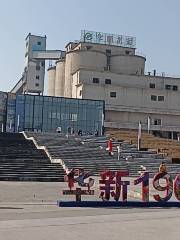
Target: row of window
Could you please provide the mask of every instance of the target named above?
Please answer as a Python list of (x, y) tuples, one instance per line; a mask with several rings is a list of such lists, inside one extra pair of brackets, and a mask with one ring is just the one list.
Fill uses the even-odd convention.
[(162, 120), (160, 119), (154, 119), (154, 125), (162, 125)]
[(165, 89), (168, 90), (172, 90), (177, 91), (178, 90), (178, 86), (174, 85), (165, 85)]
[[(41, 42), (39, 40), (37, 43), (38, 46), (41, 46)], [(29, 42), (27, 40), (26, 45), (27, 48), (29, 43)]]
[[(178, 91), (178, 86), (174, 85), (165, 85), (165, 89), (168, 90)], [(97, 84), (101, 83), (100, 82), (99, 78), (93, 78), (93, 83)], [(105, 79), (105, 84), (111, 84), (111, 79)], [(151, 88), (155, 88), (155, 84), (154, 83), (150, 83), (149, 87)]]
[(43, 67), (45, 66), (45, 63), (43, 62), (41, 62), (41, 66), (40, 65), (36, 65), (36, 70), (39, 71), (40, 71), (41, 67)]
[[(99, 78), (93, 78), (93, 83), (99, 84), (100, 82)], [(111, 84), (111, 79), (105, 79), (105, 84)]]
[[(168, 90), (178, 91), (178, 86), (176, 85), (165, 85), (165, 89)], [(150, 83), (149, 86), (151, 88), (155, 88), (155, 83)]]
[(164, 96), (161, 96), (151, 95), (151, 100), (154, 101), (164, 101)]
[[(161, 96), (151, 95), (151, 100), (154, 101), (164, 101), (164, 96)], [(110, 97), (112, 98), (116, 98), (116, 92), (110, 92)]]

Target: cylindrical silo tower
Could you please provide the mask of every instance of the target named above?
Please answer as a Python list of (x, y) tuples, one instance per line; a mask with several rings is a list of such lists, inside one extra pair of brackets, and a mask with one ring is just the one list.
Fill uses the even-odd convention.
[(84, 50), (75, 50), (77, 51), (72, 51), (67, 53), (66, 56), (65, 75), (64, 94), (65, 97), (72, 97), (72, 74), (74, 74), (77, 70), (82, 69), (84, 69), (96, 71), (103, 71), (107, 64), (107, 58), (105, 53), (98, 51), (88, 50), (90, 51)]
[(65, 62), (64, 60), (60, 60), (56, 62), (56, 72), (55, 87), (55, 96), (60, 97), (64, 97), (64, 91), (65, 75)]
[(146, 59), (144, 57), (135, 55), (113, 55), (115, 56), (111, 56), (111, 70), (113, 73), (122, 74), (137, 74), (139, 75), (144, 74), (145, 64)]
[(48, 70), (48, 85), (47, 94), (50, 96), (55, 96), (55, 86), (56, 70), (56, 66), (52, 66), (54, 67), (50, 67)]

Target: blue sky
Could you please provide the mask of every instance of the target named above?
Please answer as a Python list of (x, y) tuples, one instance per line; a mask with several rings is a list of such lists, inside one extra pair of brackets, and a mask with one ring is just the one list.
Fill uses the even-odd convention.
[(25, 38), (28, 33), (47, 35), (47, 48), (52, 49), (64, 49), (65, 44), (69, 41), (80, 38), (80, 30), (84, 29), (135, 36), (137, 41), (137, 51), (145, 54), (147, 58), (146, 65), (146, 71), (151, 71), (155, 68), (159, 73), (164, 72), (173, 75), (180, 75), (180, 33), (179, 29), (180, 23), (180, 13), (179, 15), (180, 4), (180, 0), (88, 0), (71, 0), (67, 1), (59, 0), (24, 0), (8, 1), (0, 0), (0, 29), (1, 33), (0, 40), (0, 68), (1, 72), (0, 77), (1, 90), (6, 91), (10, 91), (11, 89), (20, 78), (24, 68)]

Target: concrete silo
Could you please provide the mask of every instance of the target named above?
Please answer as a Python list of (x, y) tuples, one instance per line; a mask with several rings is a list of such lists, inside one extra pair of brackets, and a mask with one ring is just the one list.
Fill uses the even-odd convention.
[(72, 97), (72, 74), (74, 74), (77, 70), (81, 69), (85, 69), (89, 70), (90, 69), (93, 71), (103, 71), (107, 64), (107, 58), (105, 53), (98, 51), (76, 50), (75, 51), (71, 51), (66, 54), (65, 74), (64, 94), (65, 97)]
[(52, 66), (54, 67), (50, 67), (48, 70), (48, 87), (47, 94), (50, 96), (55, 96), (55, 86), (56, 70), (56, 66)]
[(56, 62), (56, 72), (55, 87), (55, 96), (60, 97), (64, 97), (64, 91), (65, 75), (65, 62), (64, 60), (60, 60)]
[(145, 64), (146, 59), (144, 57), (135, 55), (113, 55), (115, 56), (111, 56), (111, 70), (113, 73), (122, 74), (137, 74), (139, 75), (144, 74)]

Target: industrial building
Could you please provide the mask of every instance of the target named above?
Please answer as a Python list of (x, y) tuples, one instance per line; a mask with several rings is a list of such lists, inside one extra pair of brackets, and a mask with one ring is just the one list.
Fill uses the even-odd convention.
[(45, 60), (57, 60), (64, 57), (65, 52), (60, 50), (46, 50), (46, 36), (39, 36), (33, 35), (29, 33), (25, 40), (26, 44), (25, 51), (25, 65), (21, 79), (18, 82), (13, 88), (10, 93), (17, 93), (30, 94), (34, 93), (37, 94), (42, 95), (44, 91), (44, 87), (45, 67)]
[(138, 121), (141, 121), (143, 130), (147, 130), (148, 124), (148, 119), (150, 119), (150, 129), (156, 134), (164, 137), (175, 138), (180, 131), (180, 78), (170, 77), (165, 76), (165, 73), (157, 74), (155, 69), (151, 72), (145, 73), (145, 67), (146, 57), (142, 54), (136, 53), (136, 38), (118, 35), (106, 34), (88, 31), (82, 31), (80, 42), (69, 42), (66, 46), (66, 53), (64, 58), (57, 61), (56, 64), (48, 69), (48, 95), (70, 97), (74, 98), (104, 100), (105, 102), (105, 126), (108, 127), (124, 129), (138, 129)]
[(148, 126), (153, 133), (160, 136), (171, 138), (177, 138), (180, 132), (180, 78), (166, 76), (165, 73), (157, 74), (156, 70), (146, 73), (145, 68), (146, 57), (142, 54), (137, 53), (136, 48), (136, 38), (129, 36), (118, 35), (82, 30), (80, 40), (70, 42), (65, 46), (65, 50), (46, 50), (46, 37), (37, 36), (29, 34), (26, 39), (26, 66), (24, 70), (22, 78), (11, 91), (11, 93), (25, 94), (29, 93), (43, 95), (44, 91), (45, 60), (56, 60), (56, 64), (48, 68), (48, 87), (47, 96), (81, 99), (89, 99), (105, 101), (105, 127), (125, 129), (138, 129), (138, 122), (141, 122), (142, 129), (147, 130)]

